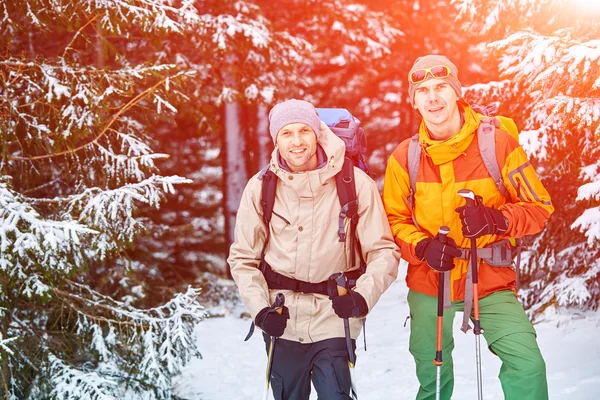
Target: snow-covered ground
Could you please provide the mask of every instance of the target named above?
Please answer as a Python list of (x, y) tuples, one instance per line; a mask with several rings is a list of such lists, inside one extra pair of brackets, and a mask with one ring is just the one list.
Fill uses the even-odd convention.
[[(176, 394), (184, 399), (205, 400), (241, 400), (262, 398), (266, 360), (262, 336), (258, 329), (248, 342), (243, 342), (251, 320), (239, 318), (239, 309), (225, 317), (208, 319), (197, 327), (197, 339), (204, 358), (192, 360), (174, 383)], [(361, 400), (414, 399), (418, 386), (414, 370), (414, 362), (408, 350), (409, 327), (403, 324), (409, 312), (406, 298), (407, 290), (404, 281), (401, 276), (383, 296), (368, 318), (367, 327), (368, 351), (364, 351), (362, 336), (358, 340), (356, 373), (358, 394)], [(555, 314), (536, 325), (539, 343), (547, 364), (550, 400), (597, 400), (600, 396), (600, 313), (581, 313)], [(454, 399), (476, 399), (475, 340), (472, 333), (464, 334), (459, 329), (462, 314), (457, 313), (455, 320), (455, 382)], [(500, 366), (499, 359), (489, 352), (482, 337), (482, 366), (484, 398), (488, 400), (503, 399), (500, 383), (497, 377)], [(317, 399), (314, 390), (310, 399)]]

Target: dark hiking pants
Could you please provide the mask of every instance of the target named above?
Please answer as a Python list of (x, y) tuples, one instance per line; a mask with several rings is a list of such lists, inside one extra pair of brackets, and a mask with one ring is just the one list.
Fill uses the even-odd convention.
[[(320, 400), (351, 400), (350, 394), (351, 382), (346, 342), (344, 338), (334, 338), (307, 344), (277, 338), (273, 358), (273, 364), (270, 382), (275, 400), (308, 400), (311, 390), (311, 379)], [(267, 355), (270, 345), (270, 337), (263, 334), (266, 345)], [(355, 343), (353, 339), (352, 344), (355, 352)]]

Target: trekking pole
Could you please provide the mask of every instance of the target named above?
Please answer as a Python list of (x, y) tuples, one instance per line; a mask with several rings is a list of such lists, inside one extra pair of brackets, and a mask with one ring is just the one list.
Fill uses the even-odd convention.
[[(266, 370), (266, 375), (265, 388), (263, 396), (263, 400), (267, 400), (268, 399), (270, 384), (270, 378), (272, 370), (273, 359), (277, 337), (271, 336)], [(278, 293), (275, 301), (273, 305), (277, 313), (282, 314), (283, 308), (285, 301), (285, 297), (282, 293)]]
[[(472, 271), (473, 300), (474, 320), (474, 326), (473, 331), (475, 335), (476, 343), (476, 357), (477, 375), (478, 397), (479, 400), (483, 400), (482, 389), (481, 353), (480, 346), (480, 337), (482, 330), (480, 325), (479, 312), (478, 283), (478, 268), (477, 251), (476, 238), (471, 238), (471, 244), (470, 259)], [(457, 193), (465, 199), (467, 203), (467, 207), (475, 207), (479, 204), (474, 192), (468, 189), (461, 189)]]
[[(344, 322), (345, 336), (348, 353), (348, 359), (349, 371), (350, 371), (352, 399), (354, 400), (358, 400), (356, 389), (355, 364), (355, 356), (353, 351), (350, 331), (349, 320), (348, 318), (344, 318)], [(348, 282), (346, 276), (341, 272), (332, 276), (335, 281), (337, 286), (337, 292), (338, 296), (343, 296), (348, 294)]]
[[(440, 400), (441, 386), (441, 379), (442, 353), (443, 331), (443, 318), (444, 296), (444, 272), (439, 272), (438, 291), (438, 305), (437, 314), (438, 318), (437, 323), (437, 339), (436, 356), (433, 362), (436, 366), (436, 400)], [(445, 244), (447, 241), (447, 236), (451, 230), (446, 226), (440, 226), (438, 233), (440, 242)]]

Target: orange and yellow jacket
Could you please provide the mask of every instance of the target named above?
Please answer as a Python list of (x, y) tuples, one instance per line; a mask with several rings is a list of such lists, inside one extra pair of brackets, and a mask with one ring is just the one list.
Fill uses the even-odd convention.
[[(442, 225), (450, 227), (450, 237), (454, 239), (459, 247), (470, 248), (470, 240), (462, 236), (462, 226), (456, 208), (466, 204), (465, 200), (456, 193), (461, 189), (468, 189), (483, 197), (484, 206), (500, 209), (509, 222), (506, 236), (486, 235), (477, 239), (477, 247), (481, 248), (508, 238), (518, 238), (541, 231), (554, 209), (548, 193), (542, 184), (526, 154), (517, 141), (500, 126), (495, 135), (497, 161), (502, 173), (503, 180), (511, 198), (510, 202), (501, 194), (485, 166), (478, 147), (476, 132), (482, 117), (466, 105), (464, 111), (464, 124), (459, 132), (444, 141), (432, 140), (423, 121), (419, 130), (419, 141), (422, 148), (414, 198), (414, 213), (420, 229), (414, 225), (410, 208), (406, 202), (410, 189), (408, 166), (408, 150), (410, 138), (400, 143), (388, 160), (383, 189), (383, 201), (394, 238), (401, 249), (402, 257), (409, 263), (406, 280), (409, 289), (437, 297), (438, 274), (416, 256), (415, 247), (419, 241), (435, 236)], [(515, 290), (516, 273), (512, 268), (491, 266), (480, 259), (479, 276), (479, 298), (500, 290)], [(451, 272), (451, 301), (464, 300), (468, 260), (455, 259), (455, 267)]]

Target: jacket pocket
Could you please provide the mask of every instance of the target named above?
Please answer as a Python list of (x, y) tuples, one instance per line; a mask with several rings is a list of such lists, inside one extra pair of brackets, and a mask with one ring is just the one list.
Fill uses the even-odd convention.
[(348, 362), (348, 354), (346, 350), (330, 350), (329, 352), (331, 365), (335, 379), (336, 389), (338, 393), (343, 394), (350, 395), (351, 383), (350, 369)]
[(270, 224), (272, 231), (273, 234), (281, 234), (285, 229), (291, 225), (288, 219), (284, 216), (274, 211), (273, 212), (271, 219)]

